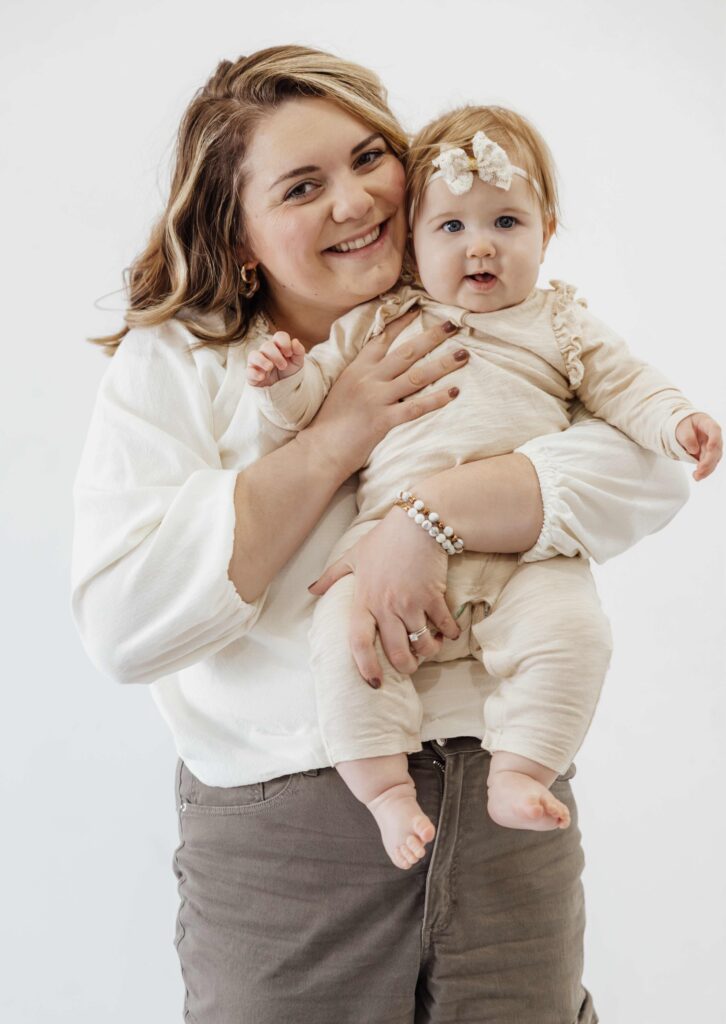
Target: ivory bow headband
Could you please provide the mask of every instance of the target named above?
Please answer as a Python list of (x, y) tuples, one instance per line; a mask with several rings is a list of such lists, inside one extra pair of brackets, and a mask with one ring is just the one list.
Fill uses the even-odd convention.
[[(504, 149), (491, 139), (483, 131), (479, 131), (473, 136), (472, 145), (474, 157), (470, 157), (462, 148), (442, 145), (442, 153), (430, 162), (439, 169), (429, 178), (429, 183), (438, 178), (443, 178), (449, 189), (454, 195), (461, 195), (469, 191), (473, 185), (475, 169), (481, 180), (504, 190), (510, 190), (513, 175), (518, 175), (529, 182), (541, 199), (540, 187), (525, 170), (511, 163)], [(410, 222), (413, 223), (414, 205), (410, 211)]]

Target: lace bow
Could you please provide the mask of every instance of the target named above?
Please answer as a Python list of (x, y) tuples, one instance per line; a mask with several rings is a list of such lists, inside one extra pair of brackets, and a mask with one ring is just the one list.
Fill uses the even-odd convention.
[(504, 190), (510, 190), (513, 173), (517, 174), (527, 180), (531, 180), (527, 172), (520, 168), (512, 165), (504, 149), (491, 139), (482, 131), (478, 131), (472, 139), (473, 158), (469, 157), (465, 150), (459, 147), (446, 148), (431, 162), (439, 169), (430, 179), (443, 178), (452, 193), (459, 196), (472, 188), (475, 169), (481, 180)]

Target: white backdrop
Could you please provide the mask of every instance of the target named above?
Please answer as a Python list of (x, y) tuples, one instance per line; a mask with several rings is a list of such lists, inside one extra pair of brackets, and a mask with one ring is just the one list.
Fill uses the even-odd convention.
[[(170, 1024), (181, 1019), (182, 987), (173, 942), (177, 897), (170, 863), (177, 838), (173, 796), (173, 743), (143, 686), (126, 688), (100, 676), (84, 656), (69, 614), (68, 575), (72, 522), (71, 485), (105, 358), (82, 339), (120, 324), (120, 314), (94, 310), (94, 301), (120, 287), (120, 273), (142, 244), (165, 188), (171, 144), (182, 110), (219, 60), (285, 41), (322, 47), (372, 66), (388, 85), (393, 107), (409, 129), (460, 101), (504, 103), (531, 117), (551, 144), (561, 175), (565, 228), (550, 247), (541, 282), (555, 276), (577, 283), (594, 311), (628, 338), (635, 352), (659, 366), (702, 408), (726, 423), (723, 315), (726, 7), (717, 0), (600, 0), (589, 5), (568, 0), (460, 0), (456, 3), (318, 0), (256, 3), (125, 0), (123, 4), (5, 0), (0, 22), (3, 242), (3, 595), (5, 701), (0, 748), (3, 810), (0, 1016), (12, 1024), (120, 1024), (129, 1020)], [(692, 488), (691, 501), (667, 529), (595, 572), (617, 648), (599, 709), (578, 763), (575, 786), (585, 844), (588, 918), (585, 979), (606, 1024), (715, 1020), (723, 1012), (724, 916), (724, 614), (724, 468)]]

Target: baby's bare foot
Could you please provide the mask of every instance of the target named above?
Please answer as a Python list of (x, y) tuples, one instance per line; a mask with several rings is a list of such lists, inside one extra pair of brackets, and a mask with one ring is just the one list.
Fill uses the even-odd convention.
[(367, 804), (379, 827), (386, 852), (396, 867), (407, 869), (414, 864), (425, 855), (424, 845), (435, 837), (435, 827), (422, 810), (416, 799), (415, 785), (411, 782), (394, 785)]
[(495, 822), (505, 827), (543, 831), (558, 828), (567, 828), (570, 823), (570, 814), (567, 806), (553, 796), (543, 784), (521, 772), (503, 770), (490, 774), (488, 781), (488, 813)]

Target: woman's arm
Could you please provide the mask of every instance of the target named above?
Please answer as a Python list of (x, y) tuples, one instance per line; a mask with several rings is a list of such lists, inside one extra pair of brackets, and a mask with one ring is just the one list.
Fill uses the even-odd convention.
[[(447, 387), (419, 396), (412, 393), (458, 367), (449, 354), (413, 365), (447, 336), (441, 328), (431, 329), (390, 354), (387, 347), (409, 320), (401, 319), (362, 353), (341, 377), (314, 422), (291, 443), (240, 472), (223, 467), (213, 430), (212, 398), (204, 382), (215, 375), (200, 375), (183, 329), (177, 324), (132, 331), (124, 339), (101, 382), (74, 487), (75, 521), (72, 568), (72, 612), (90, 659), (103, 671), (122, 682), (149, 682), (212, 655), (250, 630), (259, 616), (270, 580), (310, 533), (337, 487), (364, 462), (369, 450), (391, 427), (452, 401)], [(399, 403), (398, 397), (414, 395), (410, 401)], [(408, 370), (422, 378), (412, 383)]]
[(339, 486), (365, 462), (371, 450), (391, 428), (446, 404), (455, 398), (446, 387), (399, 403), (399, 398), (413, 395), (417, 390), (462, 366), (450, 352), (414, 367), (417, 362), (449, 335), (441, 326), (426, 330), (392, 352), (387, 352), (393, 340), (415, 318), (415, 312), (397, 319), (380, 335), (370, 341), (339, 376), (313, 421), (284, 446), (238, 473), (235, 489), (235, 517), (234, 546), (228, 574), (244, 601), (256, 600), (313, 529)]
[[(463, 538), (468, 549), (489, 552), (521, 552), (520, 561), (534, 561), (559, 555), (581, 555), (603, 562), (665, 526), (688, 499), (688, 483), (681, 465), (642, 449), (616, 429), (578, 409), (575, 425), (565, 431), (531, 440), (512, 454), (461, 465), (420, 482), (415, 493)], [(400, 508), (393, 507), (384, 519), (324, 574), (311, 590), (321, 595), (335, 580), (352, 571), (356, 576), (351, 646), (361, 675), (367, 680), (381, 675), (374, 645), (377, 630), (389, 660), (402, 672), (415, 672), (419, 657), (431, 657), (442, 643), (428, 634), (416, 643), (415, 657), (405, 636), (430, 621), (447, 636), (451, 619), (441, 601), (446, 588), (447, 558), (422, 530), (414, 528)]]
[(521, 561), (534, 561), (560, 554), (568, 556), (581, 555), (601, 563), (621, 553), (646, 536), (663, 528), (686, 502), (689, 492), (686, 475), (677, 463), (644, 450), (617, 429), (583, 412), (569, 430), (533, 439), (512, 454), (460, 466), (424, 481), (420, 488), (422, 499), (463, 537), (468, 548), (479, 551), (523, 552)]

